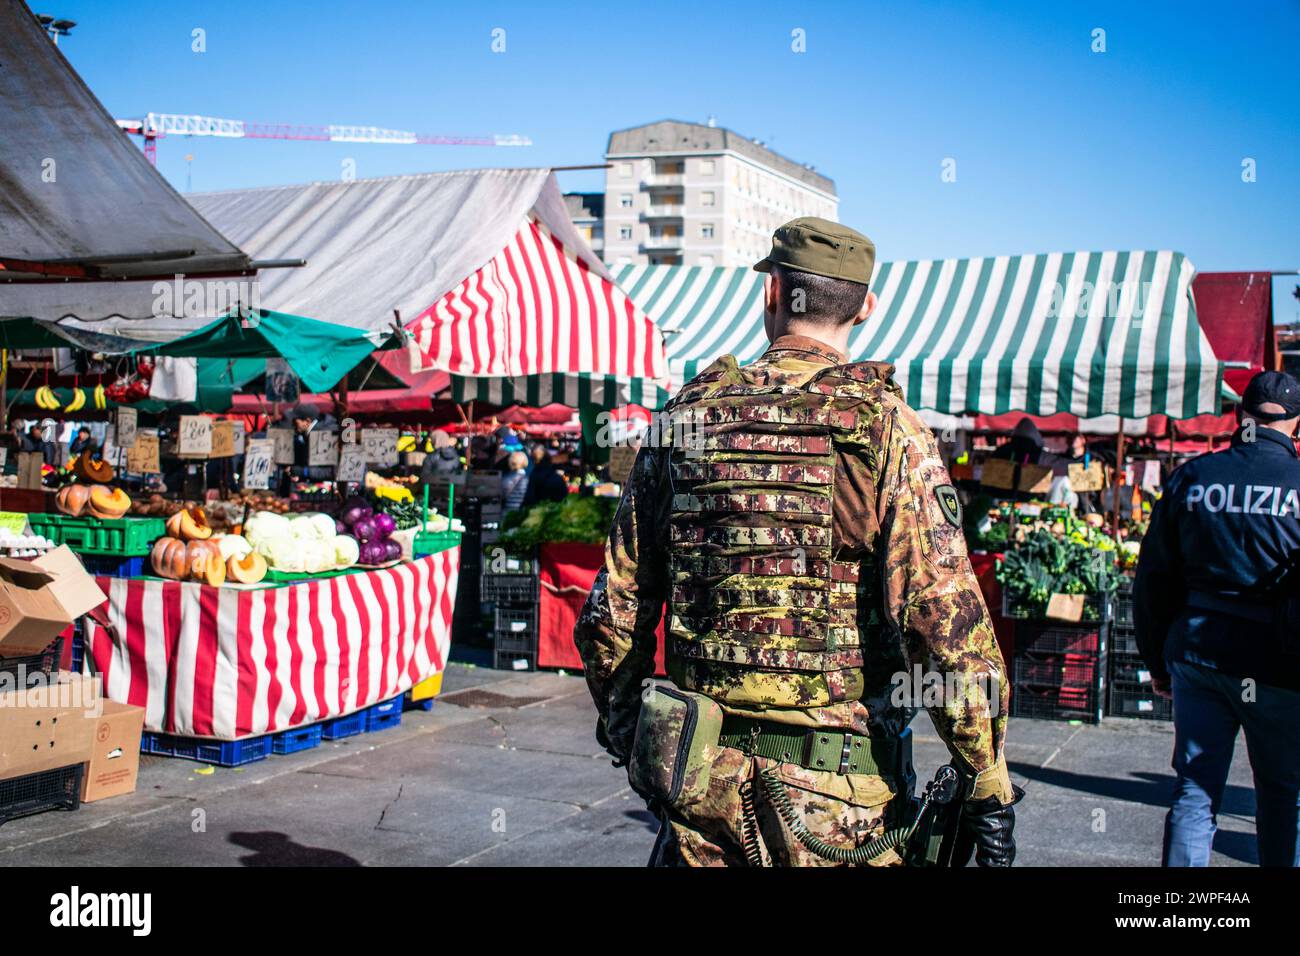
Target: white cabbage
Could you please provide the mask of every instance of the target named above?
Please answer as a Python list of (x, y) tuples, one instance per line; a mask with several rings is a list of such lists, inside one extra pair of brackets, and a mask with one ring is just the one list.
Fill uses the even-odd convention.
[(357, 563), (359, 556), (359, 543), (349, 535), (337, 535), (333, 541), (333, 545), (336, 563), (338, 567), (349, 567)]
[(283, 516), (272, 512), (261, 511), (252, 515), (244, 525), (244, 536), (253, 549), (265, 554), (258, 545), (275, 540), (288, 538), (290, 533), (290, 520)]
[(335, 565), (335, 550), (333, 540), (327, 541), (314, 540), (300, 545), (304, 570), (309, 573), (316, 573), (333, 569)]
[(243, 558), (253, 550), (248, 540), (243, 535), (226, 534), (224, 535), (214, 535), (213, 538), (217, 543), (223, 560), (228, 560), (232, 557)]
[(280, 571), (295, 573), (307, 571), (303, 543), (287, 537), (266, 542), (258, 546), (258, 551), (266, 557), (269, 565)]

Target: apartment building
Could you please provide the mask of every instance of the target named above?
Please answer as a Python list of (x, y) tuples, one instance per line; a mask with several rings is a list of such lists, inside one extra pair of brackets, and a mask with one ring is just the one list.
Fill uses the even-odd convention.
[(603, 254), (603, 217), (605, 193), (566, 193), (564, 199), (569, 216), (592, 250), (598, 255)]
[(760, 142), (715, 125), (666, 120), (611, 133), (608, 146), (604, 205), (602, 258), (609, 264), (679, 264), (705, 266), (750, 265), (768, 252), (772, 230), (789, 219), (810, 214), (836, 221), (838, 200), (833, 181), (812, 168), (775, 153)]

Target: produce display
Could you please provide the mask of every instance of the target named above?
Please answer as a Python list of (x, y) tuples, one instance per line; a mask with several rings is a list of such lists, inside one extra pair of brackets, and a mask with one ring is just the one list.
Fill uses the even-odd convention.
[(377, 566), (402, 558), (402, 546), (392, 539), (392, 533), (398, 529), (398, 524), (394, 516), (386, 511), (376, 511), (366, 499), (355, 496), (346, 502), (339, 522), (340, 530), (352, 536), (358, 543), (357, 563), (366, 566)]
[[(1102, 531), (1087, 524), (1078, 525), (1067, 534), (1057, 534), (1042, 528), (1031, 530), (1015, 548), (1006, 552), (997, 569), (997, 579), (1013, 605), (1032, 615), (1041, 616), (1053, 594), (1105, 595), (1113, 593), (1118, 586), (1120, 574), (1115, 564), (1115, 542)], [(1098, 608), (1091, 603), (1084, 606), (1083, 620), (1098, 619)]]
[(55, 496), (55, 505), (61, 513), (74, 517), (81, 517), (87, 515), (106, 520), (114, 520), (122, 517), (131, 509), (132, 501), (124, 491), (101, 484), (90, 484), (74, 483), (62, 487)]
[(607, 538), (618, 504), (617, 498), (571, 495), (560, 502), (541, 502), (527, 509), (508, 512), (502, 520), (501, 544), (509, 553), (525, 551), (543, 543), (603, 543)]
[(0, 527), (0, 555), (11, 558), (30, 558), (39, 556), (54, 548), (55, 543), (40, 535), (16, 535), (8, 528)]
[(154, 572), (160, 576), (174, 580), (191, 580), (214, 586), (224, 583), (226, 576), (226, 562), (222, 559), (220, 549), (217, 543), (209, 539), (186, 541), (166, 535), (155, 542), (150, 558)]
[(251, 516), (243, 527), (243, 538), (250, 550), (263, 558), (268, 568), (279, 572), (312, 574), (344, 569), (358, 563), (360, 549), (357, 541), (328, 514), (310, 513), (290, 517), (265, 510)]

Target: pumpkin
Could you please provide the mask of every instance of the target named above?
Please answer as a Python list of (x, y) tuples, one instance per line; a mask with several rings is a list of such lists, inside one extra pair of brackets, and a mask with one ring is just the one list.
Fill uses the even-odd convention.
[(210, 538), (214, 530), (208, 522), (205, 512), (201, 507), (192, 507), (178, 511), (167, 520), (166, 531), (169, 536), (188, 541), (201, 541)]
[(56, 506), (60, 512), (70, 516), (81, 516), (85, 511), (89, 502), (90, 494), (90, 487), (83, 484), (69, 484), (60, 489), (56, 496)]
[(263, 580), (267, 572), (267, 563), (263, 556), (255, 552), (250, 552), (241, 557), (231, 555), (227, 562), (227, 574), (232, 581), (243, 584), (256, 584)]
[(151, 552), (151, 563), (156, 575), (174, 580), (180, 580), (188, 575), (190, 567), (187, 543), (168, 537), (164, 537), (157, 540)]
[(106, 484), (114, 479), (115, 473), (111, 465), (101, 459), (97, 460), (91, 456), (91, 452), (87, 450), (82, 452), (73, 465), (73, 473), (87, 482), (99, 484)]
[(89, 490), (88, 505), (90, 514), (98, 518), (108, 520), (120, 518), (128, 512), (131, 506), (131, 499), (122, 489), (115, 489), (102, 485), (92, 485)]
[(213, 586), (219, 586), (224, 583), (226, 576), (226, 562), (222, 559), (219, 548), (213, 543), (206, 541), (192, 541), (186, 546), (189, 565), (189, 576), (194, 580)]

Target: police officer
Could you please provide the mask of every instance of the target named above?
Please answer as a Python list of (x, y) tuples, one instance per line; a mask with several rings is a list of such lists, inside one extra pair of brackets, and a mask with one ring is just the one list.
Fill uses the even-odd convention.
[[(964, 848), (982, 866), (1010, 866), (1015, 854), (1012, 806), (1021, 793), (1010, 781), (1003, 754), (1008, 686), (991, 623), (966, 554), (960, 504), (929, 430), (905, 403), (887, 365), (846, 359), (850, 331), (870, 317), (877, 301), (869, 286), (876, 252), (870, 239), (851, 229), (819, 218), (800, 218), (776, 230), (770, 254), (753, 268), (765, 273), (765, 328), (772, 347), (749, 367), (725, 355), (682, 388), (637, 456), (611, 529), (604, 562), (574, 632), (598, 714), (597, 738), (628, 770), (633, 786), (660, 813), (661, 829), (651, 863), (690, 865), (897, 865), (900, 853), (880, 846), (881, 834), (900, 828), (912, 780), (909, 721), (924, 704), (964, 780)], [(666, 606), (665, 657), (671, 684), (642, 687), (655, 671), (656, 631)], [(919, 699), (912, 677), (938, 678), (940, 692)]]
[(1297, 818), (1300, 784), (1300, 620), (1294, 572), (1300, 553), (1300, 466), (1293, 438), (1300, 420), (1300, 383), (1282, 372), (1263, 372), (1251, 380), (1242, 399), (1241, 424), (1228, 449), (1192, 460), (1173, 472), (1154, 510), (1141, 550), (1134, 592), (1137, 641), (1160, 694), (1173, 697), (1175, 734), (1173, 765), (1177, 778), (1174, 800), (1166, 820), (1162, 861), (1167, 866), (1208, 866), (1216, 821), (1239, 729), (1244, 729), (1255, 782), (1258, 856), (1262, 865), (1293, 866), (1300, 864)]

